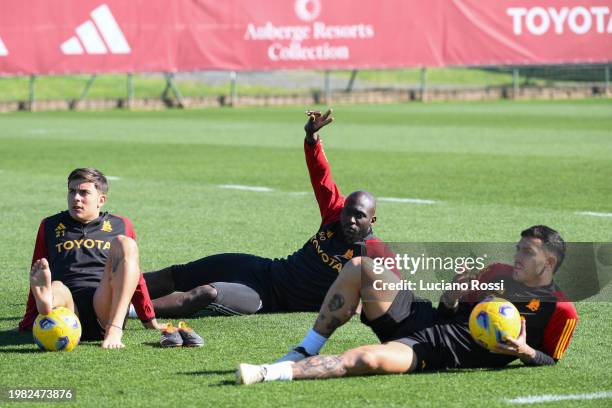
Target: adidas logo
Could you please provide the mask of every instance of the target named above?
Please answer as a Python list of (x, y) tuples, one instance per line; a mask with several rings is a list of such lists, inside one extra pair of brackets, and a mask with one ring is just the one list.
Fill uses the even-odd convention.
[(7, 49), (1, 37), (0, 40), (0, 56), (6, 56), (9, 54)]
[(128, 54), (132, 51), (109, 8), (105, 3), (95, 9), (91, 13), (91, 20), (88, 20), (76, 28), (76, 35), (61, 44), (61, 49), (64, 54), (69, 55), (80, 55), (85, 53), (92, 55), (115, 54)]

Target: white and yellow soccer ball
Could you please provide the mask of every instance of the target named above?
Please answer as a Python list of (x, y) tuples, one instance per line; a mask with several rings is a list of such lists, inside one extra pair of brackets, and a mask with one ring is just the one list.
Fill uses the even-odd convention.
[(521, 317), (519, 312), (515, 306), (510, 302), (504, 299), (496, 297), (487, 297), (473, 308), (469, 320), (469, 329), (474, 340), (486, 348), (490, 350), (497, 344), (504, 343), (507, 337), (518, 338), (521, 330)]
[(79, 343), (82, 331), (80, 322), (77, 316), (70, 310), (64, 307), (55, 307), (50, 314), (46, 315), (39, 314), (34, 323), (33, 328), (33, 335), (35, 343), (43, 350), (48, 351), (69, 351), (75, 348)]

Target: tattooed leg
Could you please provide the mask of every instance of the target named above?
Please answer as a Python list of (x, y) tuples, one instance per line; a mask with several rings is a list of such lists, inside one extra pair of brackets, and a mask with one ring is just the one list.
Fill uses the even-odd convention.
[(391, 342), (385, 344), (364, 346), (350, 350), (338, 356), (324, 355), (311, 357), (298, 362), (293, 365), (293, 379), (309, 379), (332, 378), (350, 376), (385, 374), (397, 374), (404, 373), (414, 370), (416, 360), (410, 347), (402, 343)]
[(362, 313), (366, 316), (368, 320), (373, 321), (386, 313), (389, 309), (398, 293), (397, 289), (388, 289), (389, 286), (384, 287), (383, 290), (375, 284), (376, 281), (381, 281), (388, 284), (391, 283), (397, 284), (401, 281), (393, 272), (385, 269), (380, 273), (374, 273), (373, 261), (369, 258), (363, 258), (360, 269), (361, 275), (361, 283), (360, 292), (362, 303)]
[(341, 357), (342, 356), (322, 355), (320, 356), (314, 356), (298, 362), (293, 365), (293, 379), (306, 379), (329, 378), (333, 378), (345, 376), (347, 372), (346, 368)]
[[(318, 354), (324, 345), (337, 328), (346, 323), (356, 311), (361, 298), (368, 299), (369, 305), (364, 303), (363, 310), (368, 319), (372, 320), (382, 315), (388, 310), (397, 291), (390, 292), (386, 291), (381, 294), (373, 293), (371, 282), (379, 278), (379, 274), (373, 274), (372, 259), (357, 257), (345, 264), (336, 280), (329, 289), (314, 325), (297, 347), (276, 361), (298, 361), (306, 356)], [(392, 272), (386, 271), (384, 279), (390, 281), (399, 280)]]
[(140, 278), (140, 274), (138, 248), (134, 240), (125, 236), (119, 236), (111, 242), (110, 256), (107, 262), (103, 276), (99, 286), (94, 294), (93, 305), (97, 317), (106, 330), (105, 338), (102, 344), (102, 348), (123, 348), (124, 346), (121, 340), (123, 333), (122, 328), (129, 304)]
[(359, 303), (359, 298), (361, 267), (361, 262), (359, 258), (355, 258), (344, 266), (335, 282), (331, 286), (325, 298), (314, 326), (314, 330), (321, 335), (327, 337), (331, 336), (336, 329), (348, 321), (354, 313)]
[(360, 269), (361, 258), (354, 258), (343, 267), (338, 277), (329, 289), (321, 307), (319, 314), (312, 329), (310, 329), (303, 339), (300, 344), (284, 356), (277, 360), (277, 362), (288, 361), (297, 361), (306, 357), (318, 354), (334, 331), (340, 326), (350, 319), (359, 303)]
[(311, 357), (295, 362), (287, 361), (266, 365), (255, 365), (243, 363), (239, 364), (237, 371), (237, 383), (246, 385), (258, 383), (265, 381), (279, 381), (332, 378), (348, 376), (355, 376), (385, 374), (398, 374), (410, 372), (415, 369), (417, 360), (411, 347), (399, 342), (391, 342), (380, 345), (368, 345), (349, 350), (341, 355), (324, 355)]

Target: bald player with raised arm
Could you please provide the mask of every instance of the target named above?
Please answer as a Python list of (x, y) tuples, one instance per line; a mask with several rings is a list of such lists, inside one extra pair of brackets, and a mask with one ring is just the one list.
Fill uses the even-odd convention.
[[(320, 211), (321, 219), (317, 230), (299, 250), (284, 258), (271, 259), (248, 254), (236, 253), (226, 253), (213, 255), (182, 265), (174, 265), (158, 271), (144, 274), (151, 294), (156, 314), (161, 317), (179, 317), (188, 316), (205, 309), (228, 315), (250, 314), (260, 312), (318, 311), (327, 291), (337, 277), (343, 266), (354, 257), (359, 256), (363, 247), (381, 241), (373, 235), (372, 226), (376, 220), (376, 199), (366, 191), (355, 191), (345, 198), (340, 192), (332, 177), (318, 132), (333, 121), (330, 109), (326, 112), (306, 111), (308, 118), (305, 127), (304, 153), (311, 182)], [(379, 244), (375, 246), (380, 253), (383, 246)]]

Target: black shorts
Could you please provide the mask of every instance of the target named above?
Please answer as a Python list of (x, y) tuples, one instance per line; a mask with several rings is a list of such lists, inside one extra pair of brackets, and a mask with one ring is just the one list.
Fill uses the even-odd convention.
[(361, 316), (362, 322), (371, 327), (374, 332), (382, 343), (394, 341), (407, 345), (412, 349), (417, 360), (415, 371), (438, 370), (460, 368), (487, 367), (499, 367), (507, 364), (513, 359), (490, 353), (475, 342), (470, 334), (466, 316), (455, 316), (451, 318), (441, 317), (430, 301), (418, 298), (409, 290), (399, 291), (386, 314), (370, 322), (363, 312)]
[(88, 341), (104, 340), (105, 330), (101, 325), (96, 315), (93, 304), (93, 298), (96, 288), (94, 287), (81, 287), (79, 288), (70, 288), (76, 309), (76, 311), (80, 321), (82, 330), (81, 340)]
[(396, 341), (411, 347), (417, 360), (415, 371), (439, 369), (449, 366), (449, 360), (446, 353), (441, 352), (438, 341), (432, 333), (440, 322), (436, 310), (430, 301), (416, 297), (409, 289), (398, 292), (389, 309), (385, 314), (370, 322), (362, 311), (361, 318), (362, 322), (370, 327), (382, 343)]
[(434, 344), (418, 334), (391, 340), (392, 341), (401, 343), (408, 346), (412, 349), (416, 359), (415, 372), (420, 371), (439, 370), (451, 368), (455, 366), (444, 354), (440, 352)]
[(389, 309), (385, 314), (371, 321), (366, 318), (365, 313), (361, 312), (361, 321), (372, 329), (381, 343), (387, 342), (416, 332), (424, 328), (429, 327), (435, 324), (437, 319), (437, 312), (430, 301), (416, 297), (411, 290), (404, 290), (398, 292)]
[(488, 367), (498, 368), (506, 365), (515, 359), (515, 357), (491, 353), (473, 340), (466, 324), (458, 322), (442, 322), (406, 336), (391, 340), (405, 344), (412, 348), (417, 359), (416, 371)]

